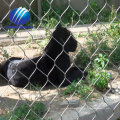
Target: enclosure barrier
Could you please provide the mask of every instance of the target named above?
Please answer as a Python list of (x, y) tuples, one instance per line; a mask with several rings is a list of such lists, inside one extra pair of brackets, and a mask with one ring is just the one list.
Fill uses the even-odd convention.
[[(120, 120), (120, 78), (119, 74), (120, 70), (120, 19), (120, 2), (116, 3), (116, 7), (111, 0), (103, 0), (100, 5), (97, 0), (87, 0), (82, 3), (84, 4), (79, 4), (80, 9), (75, 9), (74, 5), (76, 1), (68, 0), (64, 1), (52, 0), (22, 0), (20, 4), (18, 0), (1, 0), (2, 6), (8, 8), (7, 12), (3, 11), (4, 16), (0, 20), (0, 63), (1, 61), (0, 72), (0, 120), (73, 120)], [(10, 61), (10, 65), (4, 69), (4, 65), (6, 61)], [(18, 84), (12, 81), (14, 80), (19, 80), (24, 82)], [(16, 61), (8, 58), (19, 57)], [(40, 79), (40, 83), (34, 84), (34, 78), (36, 82)], [(6, 71), (6, 75), (2, 73)], [(16, 10), (14, 7), (16, 4)]]

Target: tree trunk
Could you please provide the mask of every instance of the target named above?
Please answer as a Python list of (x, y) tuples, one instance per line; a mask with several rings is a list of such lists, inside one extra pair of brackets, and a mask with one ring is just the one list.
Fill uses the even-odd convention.
[(42, 16), (41, 17), (42, 9), (41, 4), (41, 0), (38, 0), (38, 17), (41, 18)]

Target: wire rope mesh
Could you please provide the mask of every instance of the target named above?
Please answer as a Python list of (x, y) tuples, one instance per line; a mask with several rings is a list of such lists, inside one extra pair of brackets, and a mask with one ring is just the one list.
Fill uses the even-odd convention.
[[(120, 118), (120, 65), (120, 0), (104, 0), (100, 1), (94, 0), (77, 1), (71, 0), (28, 0), (1, 0), (0, 11), (0, 85), (0, 120), (68, 120), (66, 119), (75, 120), (119, 120)], [(30, 13), (30, 19), (23, 17), (25, 13)], [(24, 20), (21, 25), (19, 25), (22, 19), (27, 21), (24, 25)], [(10, 20), (10, 14), (14, 14)]]

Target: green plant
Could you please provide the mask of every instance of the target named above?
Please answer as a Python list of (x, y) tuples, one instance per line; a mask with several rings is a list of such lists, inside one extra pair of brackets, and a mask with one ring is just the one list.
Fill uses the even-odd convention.
[(96, 89), (100, 91), (104, 91), (107, 90), (108, 86), (108, 81), (110, 80), (111, 76), (111, 75), (104, 70), (100, 71), (96, 71), (98, 72), (94, 71), (90, 71), (87, 80), (88, 78), (91, 82), (91, 85), (95, 87)]
[[(99, 54), (99, 53), (104, 51), (106, 54), (107, 55), (109, 56), (110, 54), (109, 61), (111, 62), (115, 65), (120, 65), (119, 62), (120, 64), (120, 55), (119, 57), (120, 49), (120, 40), (119, 42), (120, 34), (120, 25), (119, 21), (115, 21), (115, 23), (112, 23), (109, 28), (108, 30), (104, 30), (100, 32), (95, 33), (91, 33), (88, 38), (86, 45), (87, 47), (86, 46), (86, 51), (89, 56), (93, 55), (93, 54), (99, 47), (99, 51), (96, 53)], [(110, 63), (109, 62), (109, 67), (111, 67)], [(113, 52), (111, 55), (112, 50)]]
[(67, 88), (63, 91), (63, 95), (72, 94), (76, 89), (76, 87), (75, 87), (77, 83), (78, 82), (74, 81), (73, 82), (71, 85), (67, 86)]
[(46, 38), (42, 40), (37, 40), (36, 42), (43, 48), (48, 44), (49, 40), (49, 38)]
[(8, 34), (12, 37), (14, 35), (15, 31), (15, 29), (8, 29)]
[(108, 30), (109, 35), (108, 33), (109, 36), (114, 38), (113, 46), (114, 45), (116, 45), (116, 43), (120, 36), (120, 23), (118, 22), (111, 24), (110, 28)]
[(3, 57), (8, 59), (9, 58), (9, 54), (8, 53), (4, 48), (4, 47), (1, 48), (2, 54)]
[(119, 66), (120, 64), (120, 55), (119, 57), (120, 53), (120, 47), (117, 47), (110, 57), (110, 60), (114, 65)]
[(113, 5), (112, 4), (112, 8), (109, 16), (109, 21), (112, 21), (115, 17), (116, 16), (117, 16), (116, 12)]
[[(91, 88), (89, 85), (85, 84), (81, 85), (78, 85), (77, 92), (78, 95), (80, 95), (80, 98), (84, 99), (90, 94)], [(91, 97), (91, 96), (90, 95), (90, 97)]]
[(28, 44), (32, 42), (32, 36), (28, 36), (28, 38), (26, 42), (24, 43), (27, 44)]
[[(120, 65), (120, 55), (119, 57), (120, 49), (120, 40), (119, 42), (120, 34), (120, 26), (119, 21), (117, 21), (117, 19), (109, 26), (111, 27), (107, 30), (99, 31), (101, 32), (92, 33), (89, 35), (88, 40), (86, 44), (86, 48), (85, 48), (81, 51), (80, 52), (76, 58), (75, 63), (80, 66), (86, 66), (86, 62), (88, 66), (88, 63), (92, 62), (92, 63), (89, 67), (87, 79), (91, 81), (91, 85), (98, 89), (98, 90), (103, 91), (107, 89), (108, 87), (108, 83), (111, 78), (111, 74), (108, 73), (102, 68), (107, 69), (111, 67), (110, 61), (111, 62), (115, 65)], [(116, 15), (115, 11), (113, 8), (110, 15), (111, 18), (114, 18)], [(106, 55), (100, 54), (102, 53), (106, 53)], [(109, 56), (109, 61), (107, 57), (107, 56)], [(87, 56), (92, 56), (92, 58), (89, 57)], [(111, 54), (112, 50), (114, 52)], [(93, 53), (95, 54), (93, 57)], [(108, 63), (107, 65), (105, 64)], [(97, 49), (97, 53), (96, 51)], [(93, 63), (92, 61), (93, 59)]]
[(90, 62), (90, 58), (87, 51), (85, 50), (87, 49), (82, 49), (77, 55), (75, 59), (75, 64), (79, 67), (84, 67), (85, 68), (88, 64)]
[[(89, 51), (90, 56), (95, 52), (97, 48), (100, 48), (99, 52), (101, 52), (101, 50), (105, 52), (107, 54), (109, 54), (111, 51), (111, 47), (110, 49), (109, 42), (110, 42), (106, 36), (105, 38), (106, 34), (106, 31), (102, 31), (102, 32), (95, 33), (91, 33), (88, 38), (87, 41), (86, 46), (87, 44), (88, 53)], [(104, 36), (104, 41), (103, 39)]]
[[(57, 24), (59, 20), (57, 15), (51, 10), (44, 18), (42, 22), (41, 26), (45, 28), (47, 32), (50, 28), (54, 28)], [(54, 17), (53, 18), (53, 16), (54, 16)]]
[(40, 119), (46, 110), (46, 108), (44, 104), (40, 102), (37, 102), (32, 105), (31, 103), (30, 105), (30, 102), (27, 103), (18, 107), (13, 111), (15, 112), (10, 112), (7, 116), (8, 120), (11, 116), (11, 120), (17, 120), (22, 119), (23, 120), (26, 116), (26, 120), (40, 120)]
[(106, 63), (109, 61), (107, 57), (105, 57), (107, 56), (102, 54), (102, 53), (98, 53), (100, 54), (97, 56), (98, 57), (94, 59), (94, 61), (93, 66), (95, 70), (103, 69), (104, 68)]
[[(79, 19), (79, 14), (82, 12), (79, 10), (74, 10), (76, 9), (73, 10), (72, 8), (68, 8), (67, 10), (65, 9), (69, 6), (64, 1), (61, 1), (62, 5), (62, 7), (57, 6), (55, 2), (52, 2), (52, 7), (51, 5), (52, 9), (50, 9), (50, 3), (48, 1), (44, 0), (42, 0), (42, 16), (44, 16), (42, 24), (43, 27), (49, 26), (47, 27), (51, 28), (55, 27), (55, 26), (58, 22), (59, 21), (61, 20), (63, 24), (68, 25), (73, 25), (77, 23), (79, 21), (78, 25), (79, 24), (84, 24), (82, 23), (86, 24), (94, 22), (97, 18), (97, 15), (102, 8), (95, 0), (91, 0), (89, 1), (90, 5), (86, 11), (85, 13), (84, 11), (84, 13), (80, 15), (80, 22)], [(105, 7), (98, 16), (98, 19), (101, 21), (109, 21), (109, 17), (111, 14), (111, 10), (109, 10), (109, 9)], [(65, 10), (65, 12), (62, 16), (62, 14)], [(63, 4), (62, 2), (63, 2), (65, 3)], [(103, 4), (104, 6), (104, 3)]]
[(92, 67), (93, 65), (93, 69), (91, 70), (89, 70), (89, 75), (88, 73), (87, 79), (91, 81), (91, 85), (95, 87), (97, 89), (101, 91), (105, 91), (108, 87), (108, 82), (111, 78), (111, 74), (108, 73), (104, 70), (103, 70), (105, 66), (108, 61), (108, 58), (104, 55), (100, 53), (97, 57), (96, 55), (96, 59), (95, 57)]
[(74, 94), (72, 93), (76, 92), (74, 93), (82, 99), (86, 98), (89, 94), (91, 90), (91, 87), (87, 84), (83, 82), (85, 81), (81, 80), (78, 82), (80, 83), (76, 82), (79, 80), (75, 81), (70, 85), (68, 86), (67, 87), (63, 92), (63, 95)]
[[(81, 14), (82, 11), (73, 9), (70, 7), (66, 10), (69, 4), (63, 0), (60, 2), (62, 7), (56, 4), (56, 1), (45, 0), (41, 0), (41, 4), (42, 12), (41, 10), (42, 21), (39, 20), (35, 15), (35, 14), (38, 15), (38, 13), (37, 9), (34, 9), (33, 12), (31, 10), (30, 13), (31, 17), (29, 22), (26, 24), (29, 26), (33, 26), (33, 28), (37, 28), (39, 24), (42, 27), (49, 29), (50, 28), (54, 28), (57, 24), (59, 21), (63, 24), (68, 25), (73, 25), (77, 23), (80, 24), (87, 24), (92, 23), (97, 20), (101, 22), (107, 22), (112, 19), (115, 14), (113, 7), (110, 11), (110, 9), (106, 7), (105, 6), (103, 10), (102, 8), (102, 7), (105, 3), (104, 1), (101, 6), (95, 1), (97, 0), (89, 0), (89, 5), (87, 9)], [(3, 25), (9, 25), (13, 26), (15, 24), (13, 24), (9, 21), (3, 21)], [(26, 7), (28, 9), (30, 9), (29, 6), (23, 6)], [(118, 17), (120, 17), (119, 13), (118, 12)], [(102, 10), (100, 13), (101, 8)], [(10, 34), (13, 35), (13, 33)], [(34, 15), (33, 13), (34, 11)]]
[[(110, 62), (111, 62), (115, 65), (120, 65), (119, 63), (120, 61), (120, 55), (119, 57), (120, 49), (120, 40), (119, 42), (120, 34), (120, 23), (118, 22), (114, 23), (112, 23), (109, 29), (107, 30), (109, 31), (105, 31), (106, 36), (107, 34), (107, 39), (109, 39), (109, 44), (111, 45), (107, 45), (106, 49), (108, 50), (108, 55), (112, 52), (110, 51), (114, 51), (110, 56)], [(109, 50), (108, 48), (109, 46)]]
[(30, 83), (27, 87), (27, 89), (34, 91), (37, 91), (42, 88), (42, 86), (38, 84), (35, 85), (35, 86), (31, 84)]
[(0, 120), (9, 120), (4, 116), (2, 117), (1, 115)]

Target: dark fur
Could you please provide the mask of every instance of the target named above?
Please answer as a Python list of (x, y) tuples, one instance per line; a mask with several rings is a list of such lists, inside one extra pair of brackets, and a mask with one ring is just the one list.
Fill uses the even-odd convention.
[[(29, 59), (21, 60), (21, 58), (15, 58), (15, 57), (8, 59), (3, 68), (3, 75), (7, 78), (9, 79), (10, 84), (11, 84), (17, 87), (25, 87), (23, 86), (27, 85), (28, 81), (32, 83), (33, 84), (39, 84), (43, 85), (47, 82), (50, 83), (50, 82), (56, 85), (60, 85), (63, 82), (62, 86), (66, 86), (67, 85), (71, 82), (77, 78), (81, 78), (84, 76), (82, 72), (75, 67), (71, 67), (69, 70), (69, 68), (71, 64), (69, 55), (68, 54), (69, 52), (73, 52), (76, 50), (77, 46), (77, 42), (71, 34), (66, 28), (61, 27), (61, 25), (58, 25), (51, 38), (42, 55), (34, 58)], [(82, 71), (85, 69), (81, 69)]]

